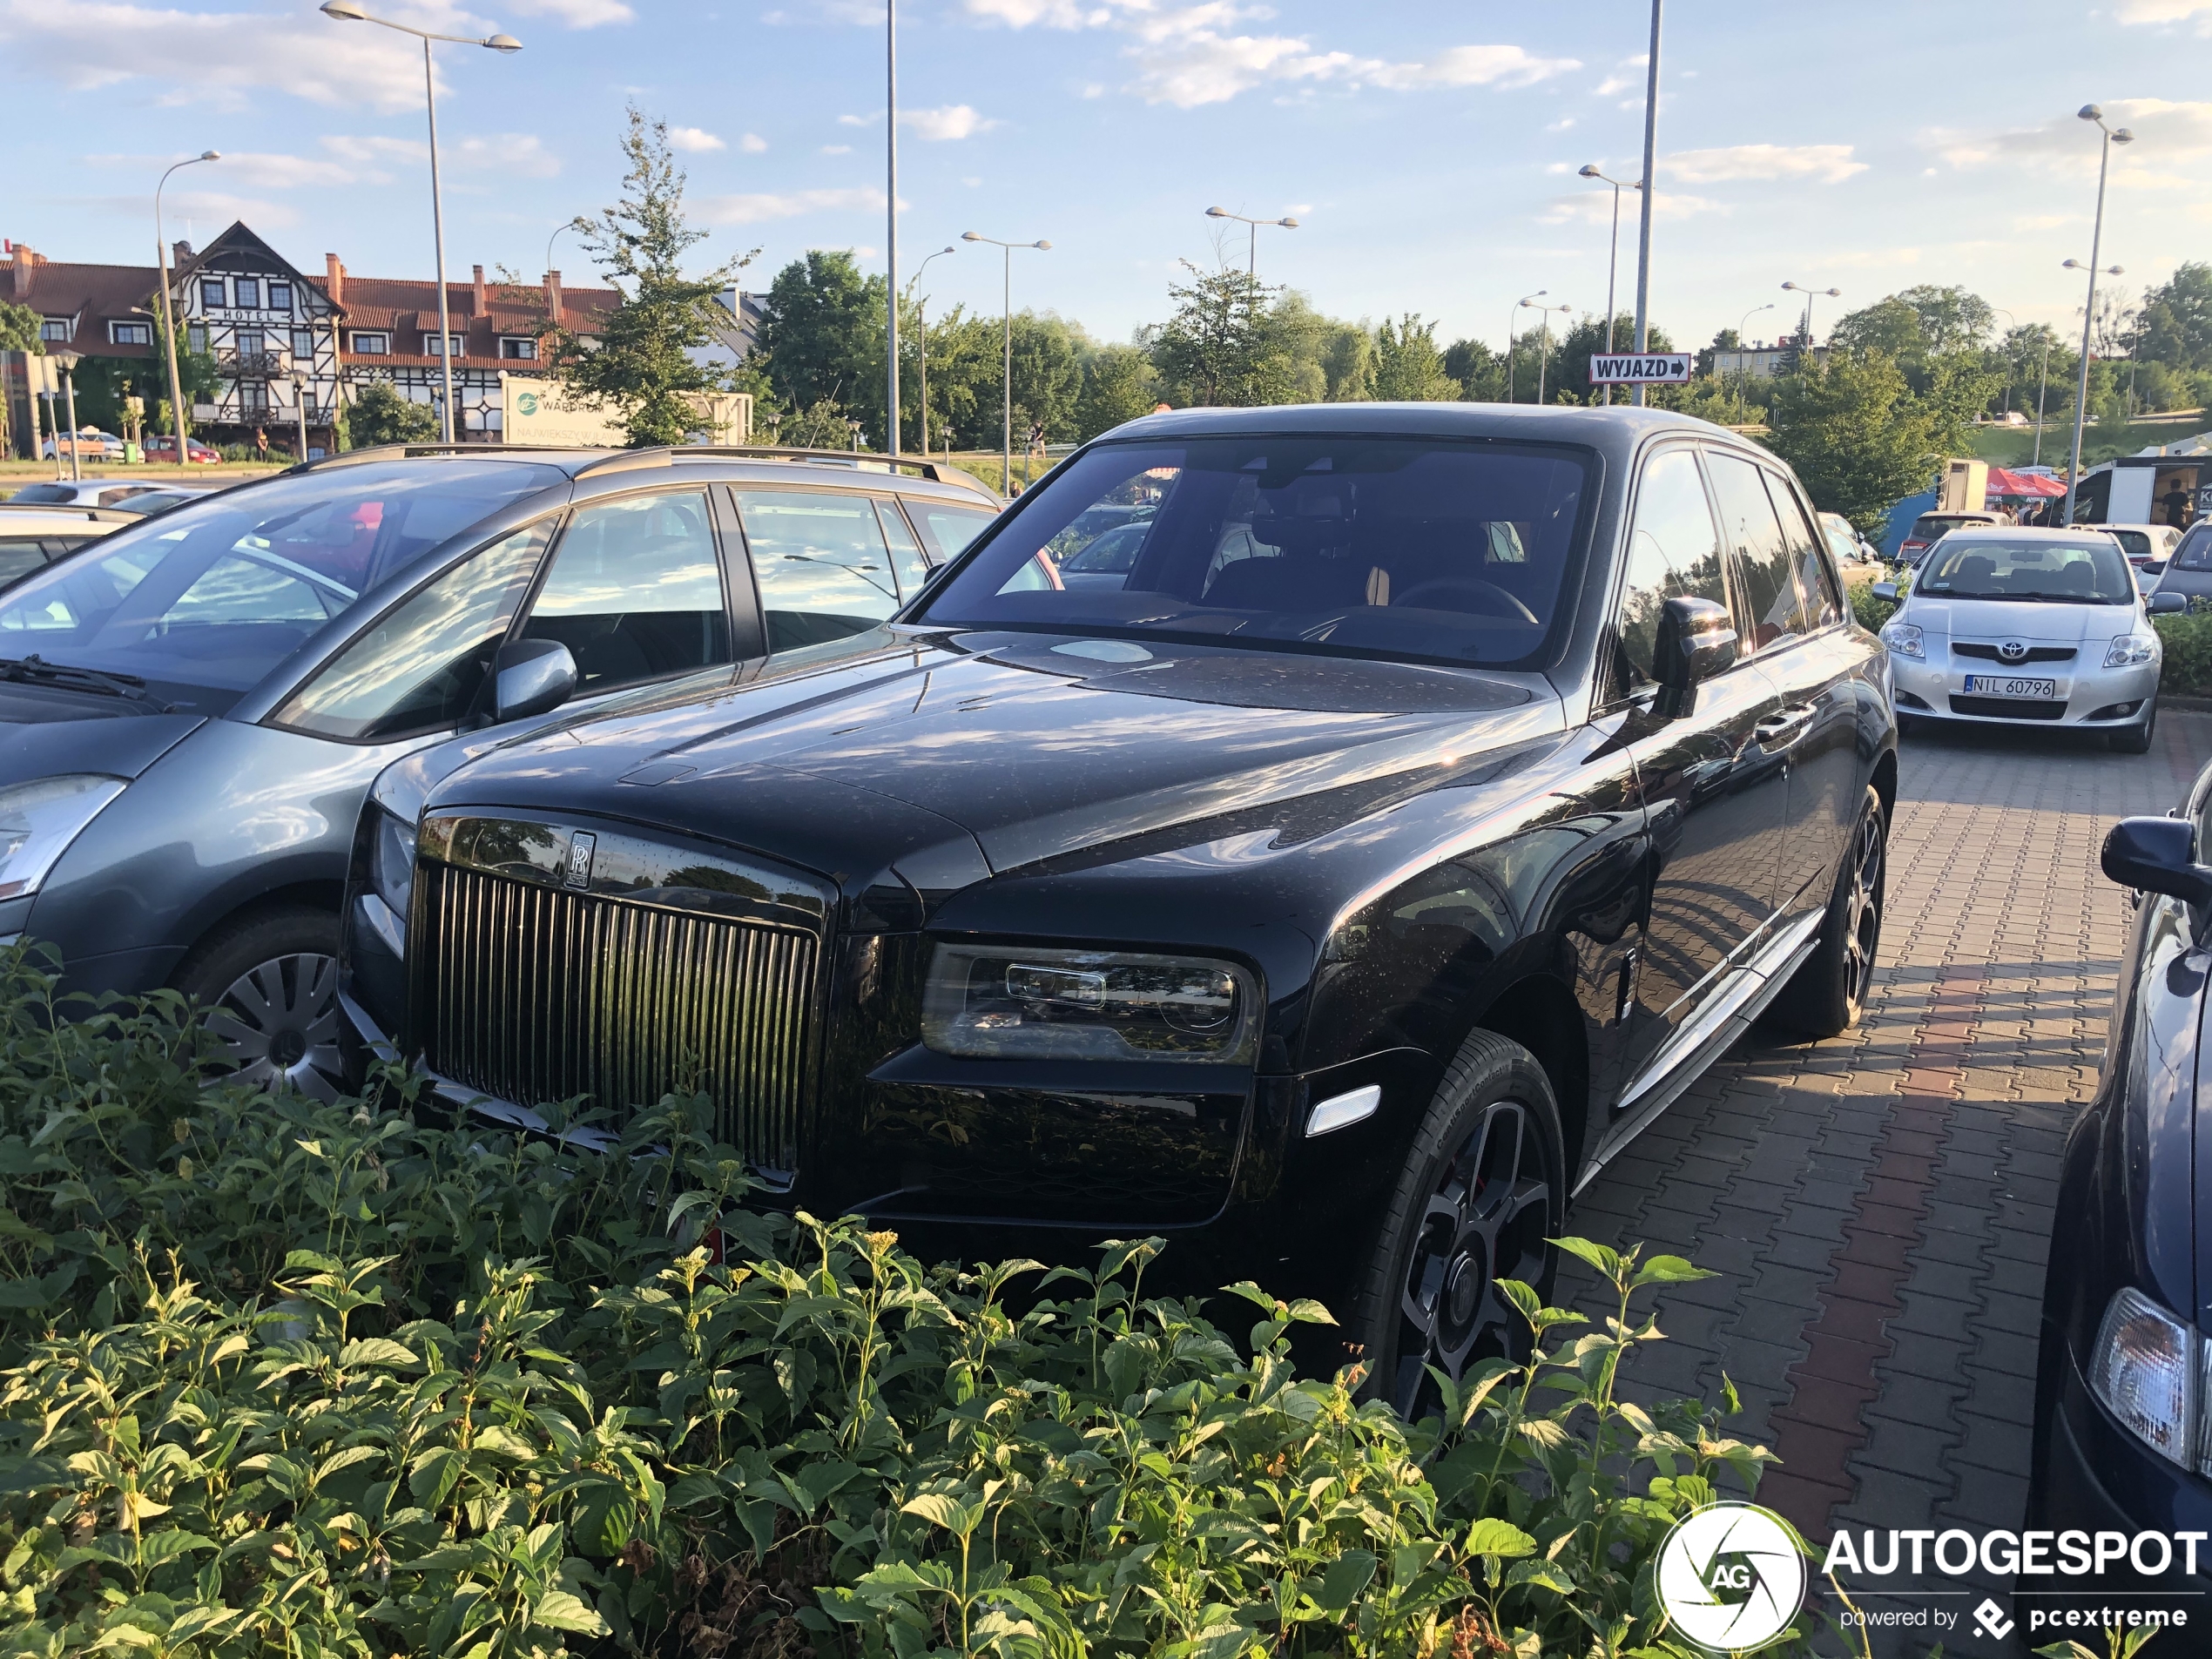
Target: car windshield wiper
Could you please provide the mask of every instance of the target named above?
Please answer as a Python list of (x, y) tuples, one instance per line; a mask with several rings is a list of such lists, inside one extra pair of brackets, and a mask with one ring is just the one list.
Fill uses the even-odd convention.
[(170, 711), (171, 705), (148, 690), (145, 681), (136, 677), (107, 673), (103, 671), (49, 663), (35, 652), (22, 658), (0, 658), (0, 679), (90, 691), (142, 702), (161, 712)]

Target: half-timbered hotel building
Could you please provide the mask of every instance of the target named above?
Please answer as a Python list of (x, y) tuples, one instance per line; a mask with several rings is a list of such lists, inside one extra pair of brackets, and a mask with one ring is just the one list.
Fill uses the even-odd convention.
[[(448, 283), (448, 337), (440, 338), (436, 282), (354, 276), (334, 253), (318, 276), (301, 273), (243, 224), (235, 222), (199, 252), (179, 241), (172, 258), (170, 293), (185, 347), (212, 355), (219, 380), (212, 401), (195, 401), (190, 418), (194, 438), (210, 443), (253, 442), (259, 431), (278, 449), (293, 449), (304, 410), (309, 452), (332, 448), (334, 415), (368, 381), (383, 379), (410, 401), (435, 407), (443, 398), (442, 354), (451, 352), (458, 440), (498, 442), (502, 421), (502, 373), (535, 374), (546, 321), (589, 336), (617, 300), (611, 288), (564, 289), (558, 271), (528, 287), (489, 283), (480, 264), (468, 283)], [(145, 360), (145, 407), (167, 397), (166, 374), (157, 353), (160, 274), (157, 267), (54, 262), (17, 243), (0, 268), (0, 295), (37, 312), (47, 350)], [(28, 407), (10, 411), (10, 428), (24, 454), (34, 427)]]

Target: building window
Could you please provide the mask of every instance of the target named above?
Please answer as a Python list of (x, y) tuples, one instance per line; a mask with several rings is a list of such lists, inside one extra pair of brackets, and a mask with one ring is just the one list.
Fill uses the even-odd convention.
[(225, 282), (221, 278), (202, 280), (200, 284), (201, 303), (205, 308), (223, 308), (227, 303)]
[(500, 341), (500, 356), (506, 360), (535, 361), (538, 356), (538, 341), (533, 338), (502, 337)]
[(194, 354), (205, 354), (208, 348), (208, 338), (206, 326), (199, 324), (188, 324), (187, 350)]
[(291, 349), (294, 358), (312, 362), (314, 350), (314, 337), (312, 331), (303, 328), (294, 328), (291, 333)]
[(260, 284), (259, 279), (246, 277), (234, 278), (235, 304), (241, 308), (260, 308)]
[(71, 319), (49, 317), (42, 320), (40, 332), (41, 341), (47, 342), (66, 343), (72, 338)]
[(125, 321), (110, 321), (109, 329), (111, 343), (120, 345), (150, 346), (152, 342), (151, 324), (147, 322)]
[[(423, 354), (434, 357), (442, 355), (439, 337), (435, 334), (425, 334), (423, 338)], [(448, 336), (451, 342), (451, 350), (455, 355), (466, 355), (465, 337), (456, 334)]]
[(293, 309), (292, 287), (289, 282), (271, 280), (268, 286), (268, 308), (288, 313)]
[(251, 419), (266, 415), (268, 408), (268, 389), (266, 381), (244, 380), (238, 384), (241, 417)]
[(390, 349), (389, 338), (388, 334), (355, 331), (351, 337), (353, 352), (356, 354), (388, 354)]

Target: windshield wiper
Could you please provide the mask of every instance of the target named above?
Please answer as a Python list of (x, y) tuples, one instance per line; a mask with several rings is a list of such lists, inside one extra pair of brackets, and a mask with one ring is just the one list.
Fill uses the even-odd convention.
[(172, 711), (172, 705), (149, 691), (143, 678), (47, 662), (35, 652), (22, 658), (0, 658), (0, 679), (106, 694), (143, 703), (161, 712)]

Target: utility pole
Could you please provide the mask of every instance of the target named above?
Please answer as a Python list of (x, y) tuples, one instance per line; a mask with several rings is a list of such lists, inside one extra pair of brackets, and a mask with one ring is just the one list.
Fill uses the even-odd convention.
[[(898, 180), (896, 39), (896, 0), (887, 0), (887, 453), (894, 459), (900, 455), (900, 334), (897, 234)], [(924, 449), (927, 449), (925, 408)]]
[[(1649, 350), (1649, 297), (1656, 172), (1656, 135), (1660, 84), (1662, 0), (1652, 0), (1642, 169), (1636, 302), (1635, 350), (1640, 355)], [(1647, 403), (1646, 388), (1641, 381), (1634, 388), (1634, 402), (1640, 408)]]

